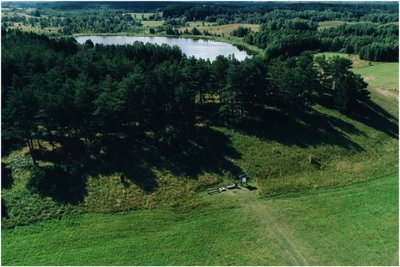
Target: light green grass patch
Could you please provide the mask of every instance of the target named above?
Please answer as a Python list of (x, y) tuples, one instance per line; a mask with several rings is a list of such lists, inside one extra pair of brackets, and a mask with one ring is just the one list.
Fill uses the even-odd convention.
[(311, 247), (310, 264), (325, 265), (398, 265), (398, 174), (395, 173), (370, 182), (332, 190), (319, 191), (314, 194), (310, 194), (293, 198), (277, 200), (274, 204), (277, 219), (287, 222), (288, 227), (295, 229), (295, 235), (301, 237)]
[(364, 77), (365, 81), (367, 81), (370, 87), (375, 88), (379, 88), (389, 90), (398, 90), (399, 82), (398, 76), (399, 72), (399, 63), (395, 62), (378, 62), (380, 63), (375, 63), (371, 66), (354, 70), (355, 73), (359, 74)]
[(378, 63), (360, 59), (358, 55), (350, 54), (335, 52), (323, 52), (321, 53), (316, 53), (315, 56), (319, 56), (323, 55), (327, 58), (331, 58), (337, 56), (346, 58), (352, 60), (353, 64), (353, 68), (356, 69), (367, 67)]
[(371, 93), (371, 99), (382, 107), (392, 115), (397, 118), (398, 116), (398, 106), (399, 72), (399, 64), (396, 62), (374, 62), (360, 59), (358, 55), (332, 52), (325, 52), (323, 53), (317, 53), (316, 56), (320, 55), (324, 55), (328, 58), (335, 56), (340, 56), (353, 60), (353, 72), (361, 75), (368, 84), (368, 88)]
[(339, 21), (335, 20), (333, 21), (322, 21), (318, 23), (318, 30), (321, 30), (333, 27), (337, 27), (344, 24), (346, 22), (342, 21)]
[(214, 196), (205, 196), (210, 205), (204, 208), (183, 212), (160, 210), (137, 211), (113, 214), (91, 214), (71, 216), (59, 221), (53, 221), (2, 231), (2, 264), (7, 265), (300, 265), (304, 264), (317, 265), (398, 265), (398, 259), (398, 178), (397, 173), (370, 182), (353, 185), (348, 187), (318, 191), (276, 199), (264, 200), (257, 199), (254, 192), (246, 189), (230, 191)]
[(146, 21), (145, 20), (141, 21), (141, 22), (144, 28), (145, 27), (155, 27), (162, 26), (164, 22), (165, 21)]

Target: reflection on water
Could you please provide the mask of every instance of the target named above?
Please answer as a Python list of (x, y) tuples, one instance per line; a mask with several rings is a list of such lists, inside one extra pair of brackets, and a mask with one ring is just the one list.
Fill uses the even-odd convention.
[(233, 54), (235, 58), (241, 61), (242, 60), (249, 56), (245, 51), (241, 51), (236, 47), (231, 44), (200, 39), (181, 38), (161, 37), (147, 37), (125, 36), (81, 36), (75, 38), (77, 42), (83, 44), (90, 38), (94, 44), (115, 45), (119, 45), (132, 44), (137, 41), (145, 43), (151, 43), (160, 45), (165, 44), (172, 46), (177, 45), (187, 56), (191, 57), (214, 60), (218, 55), (222, 55), (226, 57)]

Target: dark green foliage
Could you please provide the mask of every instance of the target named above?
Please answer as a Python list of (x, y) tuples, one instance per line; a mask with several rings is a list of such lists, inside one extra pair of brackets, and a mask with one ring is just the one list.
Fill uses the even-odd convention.
[(1, 185), (2, 189), (7, 189), (11, 187), (13, 182), (13, 178), (11, 172), (11, 171), (6, 165), (2, 163), (1, 166)]
[(280, 56), (295, 56), (300, 54), (301, 52), (309, 50), (316, 50), (321, 46), (317, 36), (317, 23), (299, 19), (289, 20), (284, 20), (280, 19), (269, 23), (262, 26), (261, 31), (259, 32), (249, 34), (245, 37), (245, 41), (251, 44), (253, 44), (265, 49), (266, 56), (270, 59)]
[(367, 85), (363, 80), (360, 75), (355, 74), (350, 70), (352, 66), (351, 60), (337, 56), (328, 60), (323, 56), (315, 58), (324, 75), (322, 83), (322, 90), (325, 90), (325, 93), (333, 95), (334, 105), (337, 110), (344, 113), (356, 112), (358, 103), (366, 101), (368, 98), (369, 93), (366, 89)]
[(193, 35), (201, 35), (201, 32), (195, 27), (193, 28), (192, 28), (190, 33)]
[(318, 50), (327, 51), (338, 51), (359, 54), (361, 59), (365, 59), (373, 61), (398, 61), (398, 25), (392, 24), (387, 25), (359, 24), (344, 24), (338, 27), (332, 27), (321, 31), (317, 31), (318, 25), (314, 22), (300, 19), (286, 20), (278, 19), (263, 25), (260, 32), (246, 34), (245, 41), (249, 43), (265, 49), (266, 57), (273, 58), (281, 56), (295, 56), (306, 50), (314, 51)]
[(351, 21), (368, 21), (385, 23), (390, 22), (396, 22), (398, 19), (398, 6), (393, 3), (379, 3), (381, 4), (373, 3), (290, 3), (274, 2), (262, 3), (226, 3), (211, 3), (181, 3), (167, 6), (163, 11), (163, 16), (165, 19), (170, 18), (186, 17), (188, 21), (203, 20), (210, 22), (224, 23), (222, 24), (243, 22), (250, 23), (265, 23), (279, 19), (289, 20), (296, 18), (301, 18), (312, 21), (342, 20)]
[(42, 196), (43, 197), (50, 197), (59, 203), (65, 203), (76, 204), (82, 201), (85, 194), (85, 186), (83, 178), (77, 175), (72, 171), (59, 166), (53, 166), (44, 168), (34, 167), (31, 171), (31, 176), (27, 186), (29, 190)]
[[(227, 59), (219, 57), (212, 63), (203, 60), (187, 59), (177, 47), (160, 46), (138, 43), (132, 46), (105, 46), (88, 43), (78, 47), (74, 41), (64, 39), (57, 41), (41, 36), (14, 31), (10, 31), (3, 34), (3, 66), (13, 71), (13, 78), (3, 81), (3, 123), (5, 135), (25, 141), (29, 146), (34, 164), (36, 161), (34, 140), (48, 140), (52, 145), (56, 142), (66, 145), (69, 138), (83, 138), (87, 141), (94, 140), (96, 135), (126, 132), (139, 134), (148, 131), (154, 132), (157, 140), (163, 140), (169, 143), (190, 131), (196, 122), (196, 115), (206, 118), (213, 115), (209, 113), (201, 113), (203, 109), (212, 104), (207, 99), (212, 96), (220, 100), (219, 111), (220, 119), (224, 122), (242, 121), (246, 119), (262, 120), (263, 114), (266, 108), (273, 108), (285, 113), (294, 113), (307, 110), (315, 101), (315, 95), (321, 95), (320, 87), (332, 90), (337, 109), (344, 112), (353, 109), (354, 104), (363, 99), (365, 84), (360, 78), (349, 71), (350, 64), (341, 59), (335, 59), (331, 62), (320, 61), (321, 73), (314, 67), (312, 55), (306, 54), (285, 60), (275, 60), (270, 64), (256, 57), (239, 62), (233, 58)], [(314, 26), (299, 20), (276, 25), (270, 24), (268, 28), (283, 28), (309, 29)], [(41, 46), (40, 53), (31, 54), (32, 49)], [(289, 54), (301, 52), (288, 50)]]
[(251, 29), (249, 28), (243, 27), (239, 27), (233, 31), (232, 34), (233, 36), (242, 37), (246, 36), (247, 34), (251, 32)]
[(398, 61), (398, 25), (392, 24), (384, 25), (362, 24), (345, 24), (338, 27), (334, 27), (323, 30), (320, 34), (321, 45), (323, 50), (332, 51), (343, 51), (347, 53), (355, 53), (360, 55), (360, 58), (373, 61)]
[(270, 74), (270, 82), (273, 88), (271, 97), (273, 100), (272, 102), (275, 107), (294, 116), (299, 115), (310, 107), (314, 103), (313, 93), (318, 92), (320, 87), (318, 79), (318, 72), (314, 65), (312, 54), (308, 53), (295, 58), (291, 58), (283, 62), (281, 61), (277, 61), (272, 64)]

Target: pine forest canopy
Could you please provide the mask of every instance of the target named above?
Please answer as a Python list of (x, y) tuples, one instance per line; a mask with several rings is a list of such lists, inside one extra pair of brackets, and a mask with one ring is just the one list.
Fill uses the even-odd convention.
[(367, 99), (366, 84), (361, 77), (352, 73), (350, 60), (337, 57), (330, 59), (319, 57), (315, 66), (312, 54), (307, 52), (296, 57), (269, 60), (253, 57), (240, 62), (233, 58), (218, 57), (212, 62), (185, 57), (179, 48), (139, 43), (129, 46), (104, 46), (88, 42), (84, 45), (78, 45), (74, 39), (52, 39), (43, 35), (12, 30), (2, 31), (2, 63), (3, 145), (11, 144), (19, 140), (24, 141), (32, 148), (34, 139), (65, 143), (70, 138), (84, 138), (89, 142), (95, 140), (98, 134), (132, 133), (136, 136), (150, 131), (154, 133), (157, 140), (173, 143), (179, 140), (182, 135), (188, 134), (199, 120), (216, 118), (219, 123), (228, 124), (246, 120), (268, 121), (268, 110), (275, 110), (285, 115), (292, 116), (310, 110), (312, 105), (327, 97), (334, 107), (343, 113), (356, 112), (360, 104)]

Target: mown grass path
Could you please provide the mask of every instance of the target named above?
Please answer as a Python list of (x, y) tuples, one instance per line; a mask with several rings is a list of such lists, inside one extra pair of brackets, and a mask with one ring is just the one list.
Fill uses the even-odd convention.
[(245, 192), (240, 195), (243, 199), (242, 203), (246, 206), (245, 207), (248, 211), (257, 215), (261, 223), (262, 221), (262, 230), (267, 233), (274, 238), (274, 243), (277, 248), (285, 255), (290, 259), (291, 265), (309, 265), (304, 247), (301, 241), (296, 238), (291, 230), (283, 223), (275, 218), (271, 208), (266, 201), (261, 200), (255, 197), (255, 192)]

